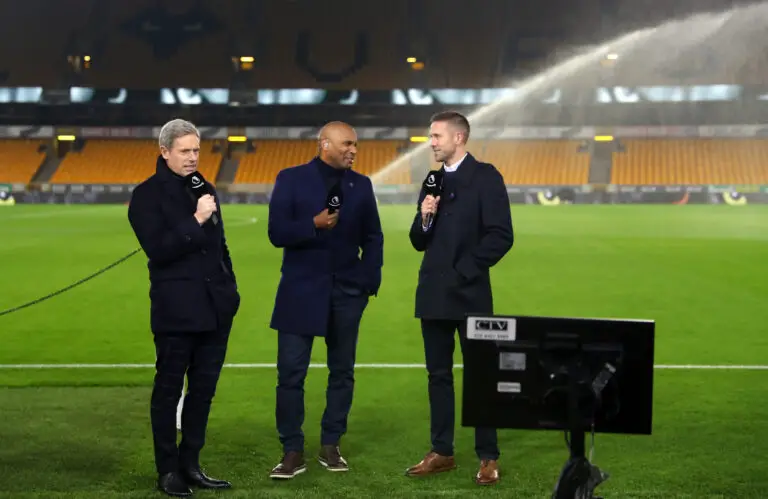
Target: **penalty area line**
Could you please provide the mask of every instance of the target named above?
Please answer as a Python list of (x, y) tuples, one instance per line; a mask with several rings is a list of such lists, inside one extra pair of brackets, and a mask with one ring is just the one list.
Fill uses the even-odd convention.
[[(156, 364), (142, 363), (116, 363), (112, 364), (98, 363), (51, 364), (0, 364), (0, 370), (16, 370), (23, 369), (30, 370), (63, 369), (75, 370), (80, 369), (147, 369), (154, 368)], [(768, 365), (705, 365), (683, 364), (677, 365), (662, 364), (653, 366), (655, 369), (674, 370), (768, 370)], [(355, 365), (355, 368), (368, 369), (426, 369), (425, 364), (393, 363), (360, 363)], [(229, 369), (245, 369), (276, 368), (276, 363), (228, 363), (223, 366)], [(318, 363), (312, 363), (309, 368), (327, 368), (326, 364)], [(463, 368), (463, 364), (457, 364), (453, 367), (460, 369)]]

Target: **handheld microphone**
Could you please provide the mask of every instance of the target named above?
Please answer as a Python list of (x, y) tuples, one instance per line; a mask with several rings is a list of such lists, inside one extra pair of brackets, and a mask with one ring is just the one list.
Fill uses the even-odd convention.
[[(184, 178), (186, 186), (189, 188), (195, 197), (196, 200), (207, 194), (214, 195), (213, 191), (200, 173), (196, 171), (188, 175)], [(217, 213), (213, 212), (210, 218), (215, 226), (218, 224), (218, 218)]]
[[(441, 170), (433, 170), (435, 171), (430, 171), (423, 183), (423, 188), (427, 196), (428, 195), (432, 195), (433, 197), (437, 197), (441, 195), (443, 190), (444, 172)], [(430, 225), (434, 216), (431, 212), (424, 221), (425, 225), (428, 226)]]
[(327, 196), (326, 202), (326, 206), (329, 214), (333, 214), (340, 209), (343, 203), (343, 193), (341, 187), (341, 180), (331, 187)]

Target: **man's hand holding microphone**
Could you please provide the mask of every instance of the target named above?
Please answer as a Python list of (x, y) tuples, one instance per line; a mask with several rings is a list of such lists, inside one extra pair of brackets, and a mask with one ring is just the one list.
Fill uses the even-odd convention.
[(314, 224), (317, 229), (332, 229), (338, 223), (339, 211), (343, 203), (343, 192), (341, 188), (341, 182), (339, 181), (331, 187), (327, 195), (326, 202), (326, 208), (314, 217)]
[(317, 229), (332, 229), (337, 224), (338, 220), (339, 212), (329, 213), (329, 209), (327, 208), (314, 217), (314, 224)]
[(422, 228), (425, 230), (429, 228), (437, 212), (443, 188), (444, 171), (440, 170), (435, 171), (430, 171), (423, 183), (423, 189), (426, 195), (421, 205)]
[(197, 200), (197, 208), (194, 216), (198, 223), (201, 227), (211, 217), (213, 213), (217, 211), (217, 208), (215, 200), (213, 196), (209, 194), (205, 194)]
[(440, 197), (438, 194), (436, 197), (430, 194), (423, 199), (421, 206), (422, 228), (427, 229), (432, 220), (437, 213)]

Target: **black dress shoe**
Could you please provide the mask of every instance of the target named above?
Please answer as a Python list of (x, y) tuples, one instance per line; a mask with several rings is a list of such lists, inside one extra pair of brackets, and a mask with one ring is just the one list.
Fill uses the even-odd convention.
[(179, 474), (173, 472), (169, 472), (159, 477), (157, 487), (161, 491), (171, 496), (178, 497), (187, 497), (192, 495), (192, 491)]
[(220, 489), (231, 488), (231, 483), (227, 481), (212, 478), (207, 476), (198, 468), (197, 469), (191, 468), (193, 469), (186, 469), (182, 470), (182, 475), (184, 479), (188, 484), (199, 488), (210, 489)]

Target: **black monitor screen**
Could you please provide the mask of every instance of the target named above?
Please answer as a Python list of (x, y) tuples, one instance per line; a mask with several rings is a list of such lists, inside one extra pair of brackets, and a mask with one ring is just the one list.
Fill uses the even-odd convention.
[[(604, 433), (650, 434), (652, 423), (652, 402), (655, 323), (643, 320), (561, 318), (521, 316), (495, 316), (491, 317), (467, 317), (467, 340), (464, 352), (464, 376), (462, 426), (551, 430), (579, 429)], [(569, 391), (576, 396), (569, 399)]]

